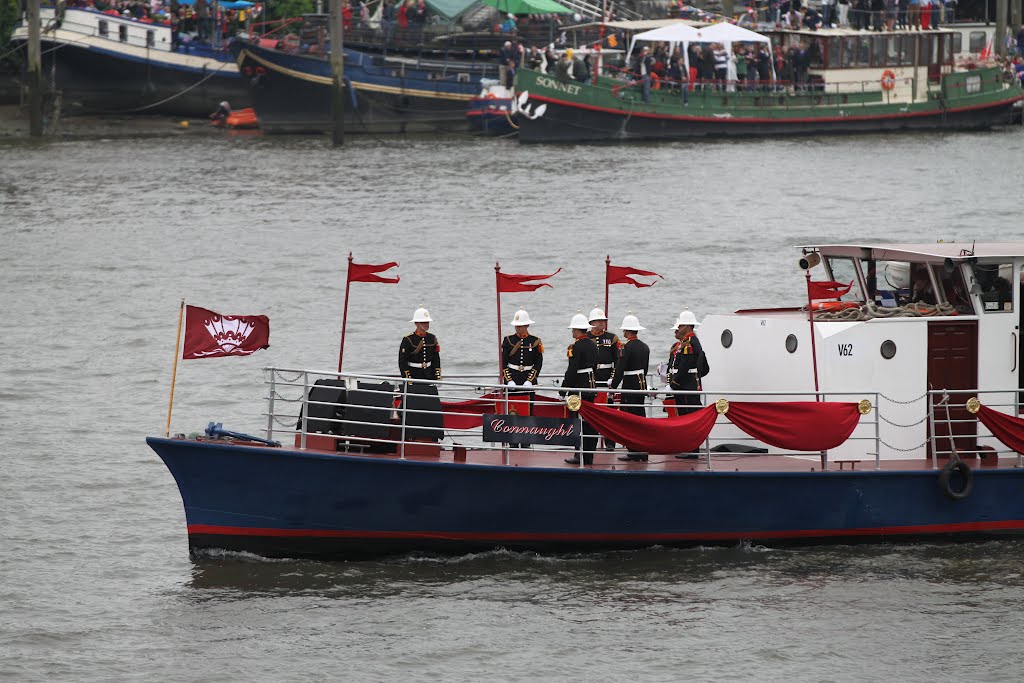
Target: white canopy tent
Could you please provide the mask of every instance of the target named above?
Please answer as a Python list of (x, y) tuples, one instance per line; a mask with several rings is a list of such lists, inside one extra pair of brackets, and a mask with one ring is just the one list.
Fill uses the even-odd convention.
[[(637, 40), (648, 41), (668, 41), (670, 54), (676, 45), (682, 43), (682, 52), (686, 68), (689, 68), (689, 52), (688, 48), (690, 43), (722, 43), (728, 53), (730, 65), (732, 64), (732, 45), (736, 42), (754, 42), (767, 44), (770, 55), (771, 42), (769, 37), (727, 22), (722, 22), (698, 28), (682, 23), (672, 24), (634, 35), (627, 56), (627, 64)], [(772, 72), (774, 78), (774, 64), (772, 64)]]

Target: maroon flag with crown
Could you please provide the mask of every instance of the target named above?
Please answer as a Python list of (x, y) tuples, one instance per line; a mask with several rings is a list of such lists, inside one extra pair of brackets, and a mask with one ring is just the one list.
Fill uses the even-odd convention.
[(202, 308), (189, 305), (186, 309), (185, 330), (182, 359), (196, 359), (229, 356), (245, 356), (269, 347), (269, 317), (261, 315), (240, 316), (224, 315)]

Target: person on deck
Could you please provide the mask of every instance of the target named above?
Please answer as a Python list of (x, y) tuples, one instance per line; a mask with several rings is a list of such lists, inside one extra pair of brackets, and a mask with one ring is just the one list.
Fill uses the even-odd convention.
[[(640, 325), (637, 317), (631, 314), (623, 318), (622, 327), (623, 334), (626, 339), (622, 346), (614, 374), (609, 385), (613, 390), (621, 385), (623, 389), (644, 391), (647, 389), (646, 376), (649, 369), (649, 347), (637, 337), (638, 332), (645, 329)], [(645, 394), (622, 394), (621, 403), (621, 411), (642, 417), (646, 417)], [(648, 461), (648, 453), (630, 452), (617, 458), (622, 461)]]
[[(543, 362), (543, 344), (539, 338), (529, 333), (528, 325), (534, 324), (525, 310), (517, 310), (513, 317), (511, 323), (516, 332), (503, 338), (501, 353), (503, 378), (508, 387), (533, 387), (541, 371)], [(519, 415), (530, 415), (531, 405), (534, 395), (532, 391), (512, 391), (508, 391), (510, 399), (514, 396), (518, 399), (526, 399), (525, 405), (518, 401), (509, 410), (516, 410)]]
[(574, 80), (573, 57), (573, 52), (571, 48), (566, 50), (558, 60), (555, 65), (555, 75), (559, 81), (567, 83)]
[[(684, 309), (676, 320), (675, 336), (678, 341), (671, 349), (668, 370), (668, 388), (673, 391), (682, 391), (695, 392), (701, 390), (701, 378), (706, 374), (708, 369), (705, 355), (694, 329), (700, 325), (695, 316), (689, 309)], [(685, 415), (697, 411), (701, 405), (701, 398), (697, 393), (673, 396), (676, 414)], [(679, 454), (675, 457), (685, 459), (697, 459), (698, 452)]]
[[(609, 386), (613, 372), (618, 361), (621, 343), (616, 335), (607, 331), (607, 315), (599, 308), (593, 308), (589, 315), (590, 329), (586, 335), (596, 343), (598, 352), (597, 364), (595, 368), (595, 384), (602, 388)], [(596, 396), (597, 403), (611, 403), (608, 393), (604, 392)], [(609, 449), (614, 448), (614, 444), (606, 439), (605, 446)]]
[(928, 272), (924, 268), (915, 272), (913, 282), (911, 294), (911, 302), (931, 305), (935, 305), (937, 301), (934, 291), (931, 284)]
[(442, 374), (438, 340), (429, 330), (430, 325), (433, 321), (427, 309), (422, 307), (416, 310), (411, 322), (416, 325), (415, 331), (402, 339), (399, 352), (399, 369), (401, 376), (407, 379), (424, 380), (442, 380)]
[(226, 125), (226, 119), (231, 115), (231, 107), (227, 101), (221, 101), (216, 111), (210, 114), (209, 117), (215, 125)]
[[(589, 324), (585, 316), (578, 313), (573, 317), (569, 326), (574, 342), (569, 345), (567, 353), (568, 363), (562, 383), (561, 395), (578, 394), (583, 401), (594, 403), (595, 385), (594, 374), (598, 358), (598, 348), (587, 332)], [(587, 422), (583, 420), (581, 448), (584, 465), (592, 465), (597, 438), (597, 433)], [(564, 461), (570, 464), (580, 464), (579, 458), (575, 456)]]

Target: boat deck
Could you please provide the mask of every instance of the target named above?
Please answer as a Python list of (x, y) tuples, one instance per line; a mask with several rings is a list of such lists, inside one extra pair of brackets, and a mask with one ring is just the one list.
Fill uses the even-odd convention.
[[(640, 472), (734, 471), (741, 472), (810, 472), (823, 470), (820, 455), (785, 455), (712, 452), (709, 465), (707, 454), (702, 453), (698, 459), (679, 459), (672, 455), (650, 455), (648, 462), (629, 462), (617, 460), (627, 452), (621, 449), (596, 452), (593, 464), (582, 468), (577, 464), (566, 463), (564, 459), (572, 455), (570, 451), (557, 452), (518, 448), (509, 449), (507, 459), (501, 449), (466, 450), (464, 459), (450, 448), (442, 448), (439, 455), (415, 452), (409, 452), (405, 458), (410, 461), (495, 466), (523, 467), (573, 470), (577, 469)], [(930, 458), (884, 459), (878, 462), (878, 469), (885, 471), (920, 471), (934, 468)], [(962, 456), (962, 460), (972, 468), (1010, 468), (1018, 466), (1018, 457), (998, 457), (993, 454), (980, 457)], [(830, 459), (827, 465), (828, 471), (870, 471), (876, 468), (875, 459), (869, 456), (862, 459)], [(338, 455), (393, 460), (400, 459), (400, 455), (384, 453), (365, 453), (357, 451), (333, 451), (316, 448), (294, 448), (298, 452), (325, 455)], [(941, 468), (947, 461), (947, 457), (939, 457), (938, 464)]]

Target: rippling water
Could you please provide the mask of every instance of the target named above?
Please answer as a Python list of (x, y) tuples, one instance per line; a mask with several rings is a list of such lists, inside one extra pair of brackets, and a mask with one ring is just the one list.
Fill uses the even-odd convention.
[(0, 290), (4, 295), (0, 340), (0, 614), (0, 678), (27, 680), (589, 679), (1020, 680), (1024, 545), (1012, 541), (966, 546), (879, 546), (768, 550), (756, 547), (544, 557), (499, 552), (453, 559), (410, 558), (368, 563), (271, 562), (232, 554), (189, 560), (181, 500), (171, 477), (142, 440), (164, 430), (179, 299), (227, 313), (266, 313), (272, 320), (272, 348), (251, 358), (183, 363), (179, 369), (172, 430), (194, 432), (214, 418), (239, 431), (261, 430), (262, 365), (332, 369), (336, 363), (347, 252), (362, 262), (401, 261), (399, 286), (353, 285), (345, 367), (390, 372), (411, 312), (422, 303), (432, 310), (448, 371), (487, 372), (494, 363), (493, 262), (510, 272), (560, 272), (552, 289), (504, 297), (505, 317), (523, 304), (550, 348), (561, 348), (571, 314), (602, 304), (603, 258), (664, 273), (667, 279), (651, 289), (612, 288), (611, 317), (636, 312), (657, 355), (671, 343), (670, 325), (683, 305), (699, 313), (799, 302), (803, 289), (792, 246), (808, 242), (1024, 240), (1020, 219), (1022, 132), (655, 145), (518, 147), (509, 141), (454, 139), (358, 140), (334, 150), (322, 139), (192, 138), (0, 144)]

